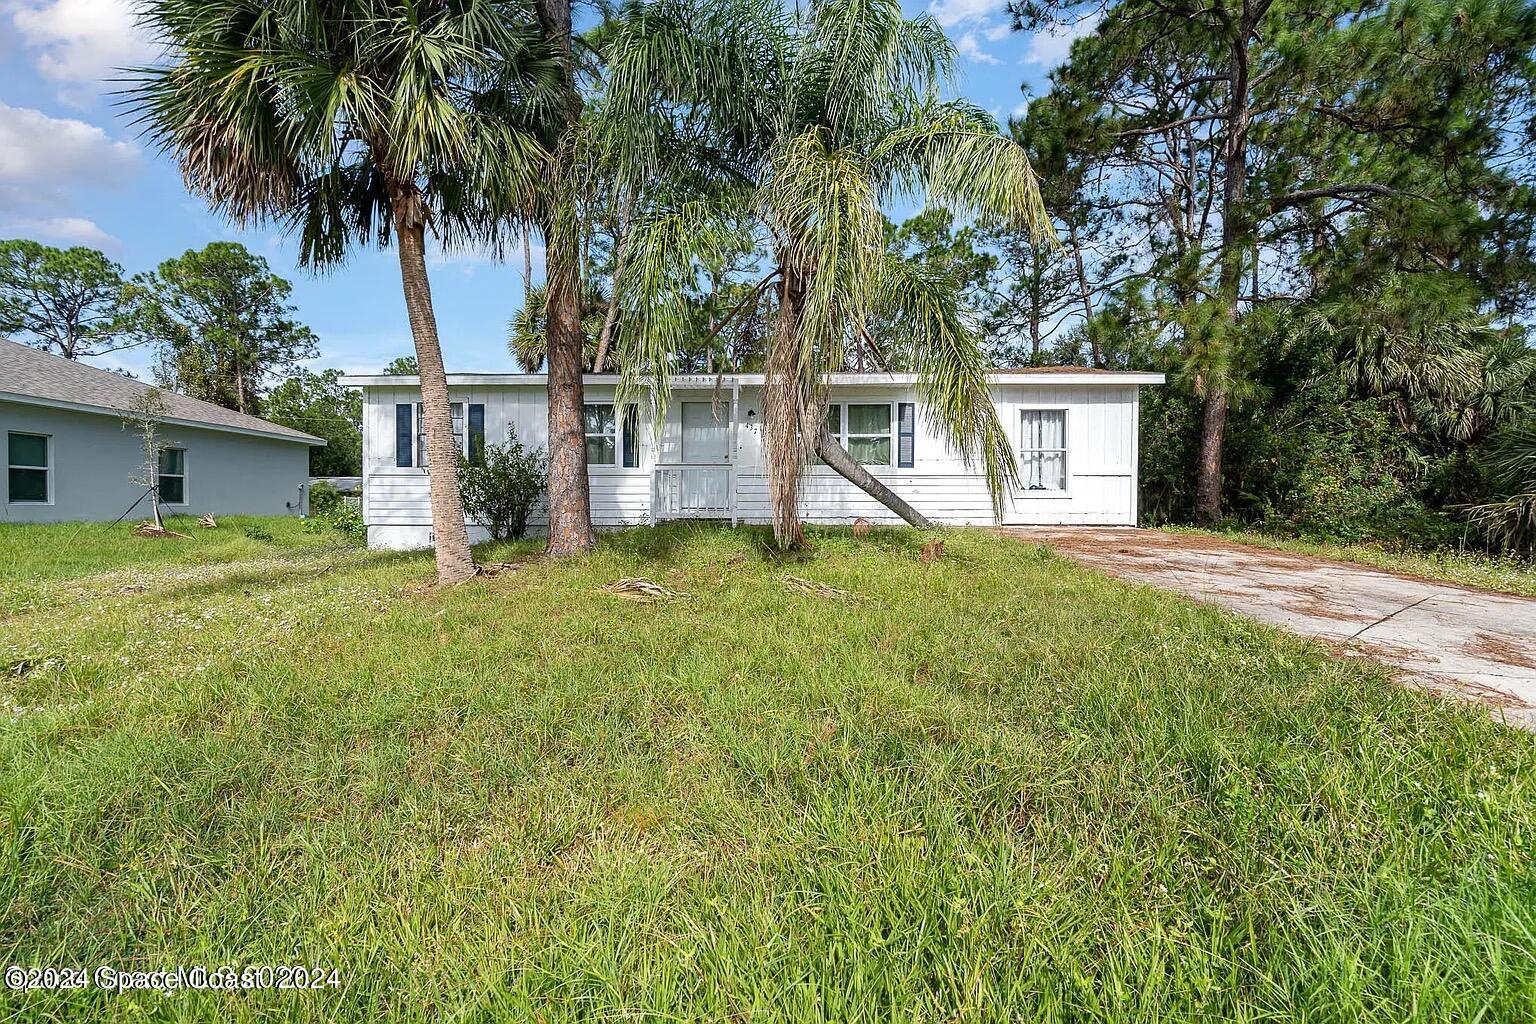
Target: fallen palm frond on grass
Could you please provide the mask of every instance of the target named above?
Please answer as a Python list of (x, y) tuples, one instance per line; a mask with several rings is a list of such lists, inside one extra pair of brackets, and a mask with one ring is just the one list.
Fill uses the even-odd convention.
[(692, 595), (671, 590), (649, 579), (642, 577), (625, 577), (604, 585), (601, 590), (609, 595), (623, 599), (645, 603), (653, 603), (687, 598)]
[(780, 582), (788, 588), (825, 599), (846, 600), (854, 596), (848, 591), (833, 587), (827, 584), (790, 575), (780, 576)]
[(145, 521), (134, 528), (133, 533), (136, 537), (171, 539), (190, 539), (190, 535), (159, 526), (150, 521)]

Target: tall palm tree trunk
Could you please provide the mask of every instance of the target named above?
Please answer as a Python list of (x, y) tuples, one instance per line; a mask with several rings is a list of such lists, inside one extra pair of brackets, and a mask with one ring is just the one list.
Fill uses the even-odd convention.
[(423, 213), (418, 197), (410, 196), (395, 202), (397, 246), (403, 289), (417, 357), (423, 410), (423, 427), (428, 458), (428, 476), (438, 583), (453, 584), (475, 575), (478, 571), (471, 553), (457, 475), (458, 452), (455, 448), (446, 378), (431, 296), (425, 258)]
[(765, 368), (764, 415), (764, 435), (773, 531), (776, 544), (783, 549), (801, 548), (805, 542), (798, 509), (798, 486), (808, 447), (803, 419), (808, 412), (799, 364), (800, 357), (798, 335), (805, 293), (805, 282), (799, 271), (786, 265), (782, 270), (779, 310)]
[(554, 557), (584, 552), (596, 546), (590, 516), (590, 493), (585, 445), (583, 372), (585, 367), (585, 337), (581, 321), (582, 311), (580, 245), (575, 206), (576, 198), (570, 165), (570, 137), (580, 114), (581, 100), (575, 89), (570, 0), (537, 0), (536, 9), (542, 35), (561, 57), (566, 82), (561, 126), (547, 186), (545, 226), (546, 266), (546, 343), (549, 452), (548, 475), (549, 536), (546, 552)]
[(595, 543), (590, 514), (590, 497), (584, 419), (585, 338), (580, 318), (580, 288), (573, 226), (557, 226), (546, 236), (547, 314), (546, 318), (549, 457), (548, 476), (549, 533), (547, 552), (557, 557), (590, 550)]

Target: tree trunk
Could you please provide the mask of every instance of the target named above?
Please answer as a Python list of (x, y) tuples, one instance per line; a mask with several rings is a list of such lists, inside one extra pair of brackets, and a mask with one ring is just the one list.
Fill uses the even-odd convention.
[(474, 576), (478, 571), (471, 553), (457, 475), (458, 452), (454, 443), (446, 378), (431, 297), (424, 250), (424, 217), (418, 196), (409, 195), (396, 199), (394, 212), (398, 254), (406, 305), (415, 346), (422, 399), (423, 424), (428, 460), (428, 477), (438, 584), (452, 584)]
[(627, 224), (632, 206), (632, 197), (627, 191), (621, 203), (616, 223), (615, 262), (613, 277), (603, 323), (600, 331), (596, 353), (593, 363), (593, 373), (604, 373), (607, 359), (616, 325), (620, 296), (619, 289), (626, 267), (628, 252)]
[(798, 333), (805, 292), (805, 282), (798, 270), (786, 265), (782, 269), (779, 310), (765, 368), (763, 431), (775, 543), (783, 549), (803, 548), (805, 540), (798, 513), (798, 485), (808, 448), (802, 419), (806, 414), (807, 401), (799, 368)]
[(1104, 362), (1097, 334), (1090, 329), (1090, 323), (1094, 314), (1094, 310), (1080, 245), (1077, 226), (1074, 221), (1068, 220), (1069, 236), (1073, 251), (1080, 298), (1084, 313), (1084, 327), (1090, 344), (1092, 365), (1096, 368), (1104, 368)]
[(914, 527), (921, 529), (933, 529), (933, 523), (925, 517), (853, 459), (826, 427), (824, 421), (816, 440), (816, 452), (823, 461), (845, 479), (859, 488)]
[(532, 290), (532, 271), (531, 238), (530, 231), (526, 223), (522, 229), (521, 237), (523, 261), (523, 274), (522, 279), (524, 290), (524, 299), (525, 305)]
[[(1218, 294), (1223, 305), (1223, 336), (1217, 341), (1223, 347), (1235, 345), (1247, 230), (1245, 203), (1247, 176), (1247, 136), (1250, 116), (1248, 38), (1252, 29), (1250, 3), (1245, 1), (1242, 20), (1231, 39), (1230, 95), (1225, 122), (1224, 173), (1222, 207), (1222, 246)], [(1224, 433), (1229, 406), (1229, 385), (1224, 368), (1213, 365), (1207, 374), (1196, 492), (1196, 520), (1206, 526), (1220, 521), (1222, 510), (1222, 466)]]
[(544, 227), (546, 264), (546, 344), (549, 445), (548, 482), (549, 535), (546, 553), (560, 557), (589, 550), (596, 545), (590, 515), (590, 495), (585, 443), (583, 374), (585, 367), (585, 340), (581, 322), (580, 243), (575, 206), (575, 186), (570, 177), (570, 136), (580, 113), (581, 101), (575, 89), (572, 49), (570, 0), (537, 0), (537, 13), (543, 37), (561, 57), (564, 85), (561, 108), (555, 114), (561, 122), (546, 183)]

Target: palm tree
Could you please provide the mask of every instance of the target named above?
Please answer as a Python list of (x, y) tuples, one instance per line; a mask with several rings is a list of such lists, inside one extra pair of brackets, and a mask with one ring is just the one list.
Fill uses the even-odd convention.
[(756, 286), (774, 289), (777, 311), (766, 362), (765, 435), (775, 538), (785, 547), (801, 543), (797, 483), (811, 452), (916, 525), (927, 522), (859, 466), (825, 428), (826, 373), (843, 368), (875, 318), (907, 333), (896, 347), (910, 352), (929, 411), (956, 450), (983, 461), (997, 511), (1017, 468), (986, 386), (987, 361), (949, 286), (884, 251), (882, 204), (918, 196), (959, 216), (983, 215), (1008, 228), (1052, 236), (1027, 155), (978, 108), (938, 97), (955, 53), (942, 31), (930, 17), (904, 18), (898, 0), (812, 0), (803, 16), (757, 0), (665, 0), (626, 7), (607, 42), (608, 85), (603, 109), (614, 124), (668, 124), (671, 131), (696, 143), (674, 147), (690, 161), (686, 190), (655, 185), (654, 163), (668, 154), (642, 151), (634, 179), (643, 186), (630, 234), (625, 278), (617, 284), (624, 309), (620, 364), (627, 377), (650, 374), (655, 416), (667, 402), (666, 373), (674, 353), (683, 348), (688, 319), (683, 295), (691, 277), (729, 244), (732, 222), (748, 214), (757, 226), (768, 273)]
[(493, 241), (508, 210), (525, 209), (547, 155), (534, 132), (555, 65), (542, 57), (529, 10), (502, 0), (147, 0), (142, 18), (164, 46), (166, 61), (138, 71), (126, 95), (148, 135), (177, 158), (188, 187), (238, 224), (277, 223), (298, 235), (303, 265), (328, 268), (342, 262), (353, 244), (395, 244), (420, 376), (438, 580), (448, 584), (475, 574), (459, 490), (446, 380), (426, 266), (427, 228), (447, 247)]
[(579, 208), (583, 190), (577, 160), (583, 104), (578, 87), (578, 69), (571, 0), (534, 0), (537, 25), (544, 45), (555, 58), (557, 83), (547, 113), (549, 132), (544, 142), (549, 155), (541, 174), (541, 186), (529, 208), (543, 235), (545, 246), (544, 318), (546, 346), (549, 455), (547, 497), (549, 531), (546, 552), (554, 557), (579, 553), (594, 547), (584, 429), (584, 372), (587, 366), (584, 324)]

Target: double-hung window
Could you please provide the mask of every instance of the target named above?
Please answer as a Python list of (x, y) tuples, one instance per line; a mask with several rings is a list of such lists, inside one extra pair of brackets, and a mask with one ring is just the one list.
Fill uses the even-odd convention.
[(176, 505), (186, 504), (186, 449), (166, 447), (160, 449), (158, 456), (157, 485), (159, 499), (163, 504)]
[(589, 466), (614, 466), (617, 462), (618, 440), (615, 410), (613, 404), (584, 404), (584, 427), (587, 461)]
[[(465, 408), (462, 402), (450, 403), (452, 431), (455, 448), (461, 456), (468, 457), (468, 450), (466, 446), (465, 417)], [(428, 456), (426, 442), (424, 412), (422, 403), (417, 403), (416, 410), (417, 433), (416, 440), (418, 457), (417, 466), (428, 467)]]
[(892, 445), (892, 412), (890, 403), (845, 403), (828, 405), (826, 427), (846, 449), (856, 462), (863, 465), (891, 466)]
[(8, 466), (8, 503), (47, 503), (49, 499), (49, 437), (45, 435), (14, 432), (7, 434)]
[(857, 463), (864, 465), (887, 466), (891, 464), (892, 442), (892, 422), (891, 407), (888, 403), (868, 404), (850, 404), (846, 405), (846, 447)]
[(1021, 476), (1024, 490), (1034, 492), (1065, 491), (1067, 448), (1065, 410), (1026, 409), (1022, 411), (1020, 458)]

